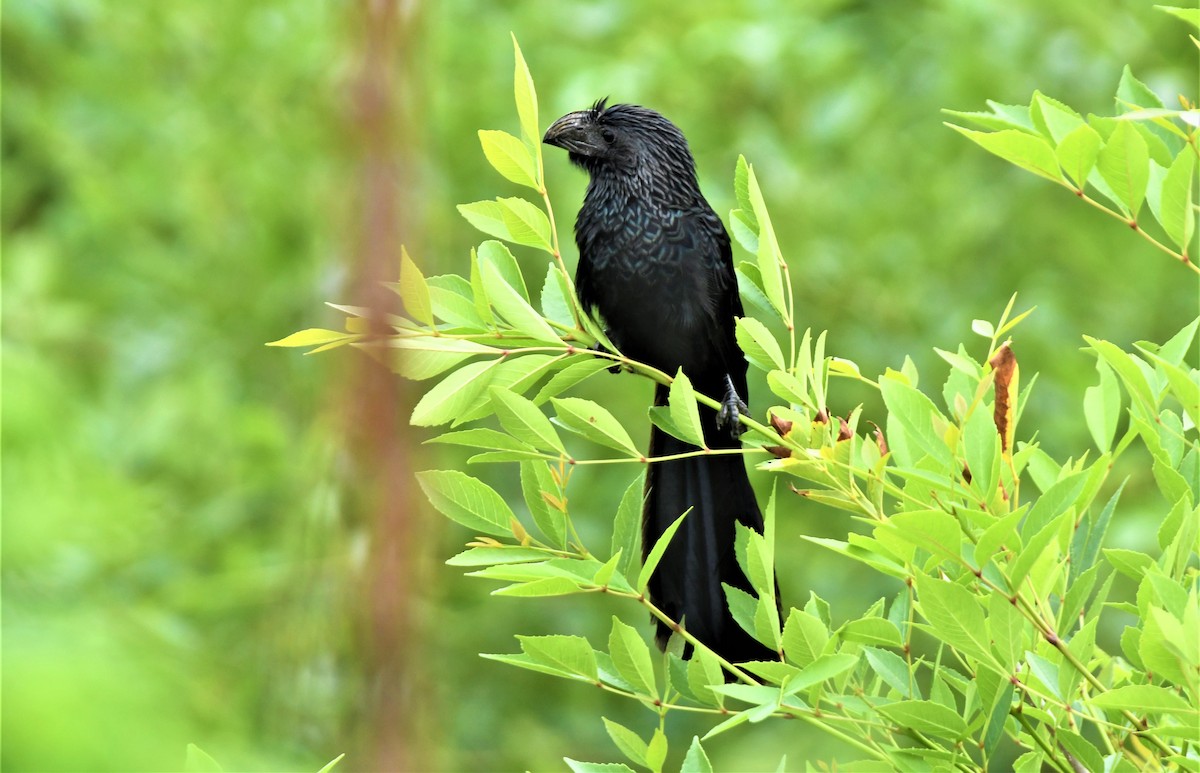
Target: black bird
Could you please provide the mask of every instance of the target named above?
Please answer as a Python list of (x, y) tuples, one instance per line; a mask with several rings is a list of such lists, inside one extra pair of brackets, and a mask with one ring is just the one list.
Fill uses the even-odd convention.
[[(722, 411), (699, 407), (705, 442), (711, 448), (739, 448), (738, 411), (745, 411), (747, 364), (735, 341), (735, 316), (743, 316), (727, 231), (698, 188), (694, 161), (682, 132), (663, 116), (644, 107), (600, 101), (590, 109), (565, 114), (548, 129), (543, 142), (566, 149), (572, 162), (589, 172), (590, 182), (574, 227), (579, 256), (575, 287), (584, 310), (600, 316), (614, 345), (625, 355), (672, 375), (681, 367), (696, 389), (722, 403)], [(764, 522), (740, 455), (712, 455), (655, 463), (648, 470), (643, 518), (643, 556), (682, 512), (692, 507), (649, 582), (651, 601), (698, 639), (730, 661), (778, 659), (778, 655), (748, 635), (732, 618), (721, 583), (754, 593), (735, 558), (735, 521), (762, 532)], [(694, 451), (698, 448), (654, 428), (651, 433), (649, 455), (662, 456)], [(659, 622), (656, 639), (663, 648), (672, 630)], [(654, 405), (667, 405), (668, 388), (658, 385)]]

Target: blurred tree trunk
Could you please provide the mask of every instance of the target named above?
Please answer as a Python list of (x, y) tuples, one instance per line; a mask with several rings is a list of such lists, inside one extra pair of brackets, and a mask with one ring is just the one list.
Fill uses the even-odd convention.
[[(412, 473), (412, 448), (406, 421), (414, 400), (408, 385), (367, 357), (359, 357), (346, 398), (349, 435), (363, 496), (355, 498), (365, 511), (359, 514), (369, 533), (369, 554), (360, 595), (362, 672), (367, 690), (359, 706), (364, 713), (357, 753), (347, 760), (352, 767), (377, 771), (428, 770), (428, 741), (429, 691), (421, 688), (419, 667), (421, 631), (414, 595), (425, 584), (417, 579), (421, 569), (420, 503)], [(413, 240), (416, 223), (409, 218), (416, 140), (412, 125), (415, 53), (412, 46), (417, 3), (403, 0), (361, 0), (355, 7), (354, 31), (361, 57), (353, 82), (353, 138), (360, 170), (359, 211), (361, 215), (351, 289), (356, 302), (373, 310), (371, 324), (382, 333), (388, 333), (385, 314), (394, 310), (398, 298), (380, 283), (397, 280), (401, 242)]]

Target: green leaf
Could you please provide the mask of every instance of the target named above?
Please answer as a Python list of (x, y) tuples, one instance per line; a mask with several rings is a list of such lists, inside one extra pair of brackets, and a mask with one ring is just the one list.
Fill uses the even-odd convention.
[(1156, 9), (1163, 11), (1180, 19), (1200, 29), (1200, 9), (1191, 8), (1173, 7), (1158, 5), (1154, 5)]
[(942, 559), (957, 562), (961, 557), (961, 527), (954, 517), (940, 510), (920, 510), (896, 513), (875, 527), (875, 535), (886, 547), (894, 539), (899, 539), (923, 549)]
[(902, 645), (902, 641), (899, 629), (893, 623), (886, 619), (878, 617), (868, 617), (848, 622), (841, 632), (841, 639), (874, 645), (898, 647)]
[(912, 688), (916, 683), (905, 660), (892, 652), (871, 647), (865, 647), (863, 653), (874, 672), (888, 685), (906, 699), (912, 699)]
[(1106, 710), (1128, 710), (1138, 715), (1167, 713), (1183, 717), (1190, 716), (1194, 718), (1200, 715), (1200, 711), (1173, 691), (1157, 685), (1128, 685), (1092, 695), (1091, 704)]
[(999, 519), (985, 530), (984, 534), (977, 541), (974, 552), (976, 563), (976, 567), (981, 569), (987, 562), (993, 558), (1000, 547), (1005, 546), (1014, 550), (1020, 546), (1021, 542), (1016, 530), (1017, 525), (1026, 512), (1024, 507)]
[(1195, 225), (1195, 217), (1192, 204), (1195, 157), (1190, 148), (1186, 148), (1175, 158), (1162, 182), (1158, 218), (1166, 234), (1182, 252), (1186, 252), (1192, 238)]
[(724, 696), (710, 689), (711, 686), (724, 685), (724, 673), (715, 655), (704, 649), (696, 649), (687, 666), (687, 677), (689, 689), (701, 702), (716, 706), (724, 706)]
[(565, 635), (527, 636), (518, 635), (517, 638), (523, 651), (533, 660), (575, 675), (583, 676), (592, 681), (598, 681), (598, 673), (595, 654), (587, 640), (582, 637)]
[(695, 393), (687, 376), (679, 369), (669, 389), (669, 412), (672, 424), (679, 431), (681, 439), (700, 447), (707, 447), (703, 435)]
[(486, 201), (487, 200), (458, 205), (457, 208), (461, 215), (473, 226), (484, 233), (508, 241), (514, 240), (505, 223), (502, 209), (496, 200)]
[(478, 246), (477, 254), (478, 264), (491, 263), (503, 278), (505, 283), (518, 292), (522, 298), (528, 301), (530, 297), (520, 266), (508, 246), (502, 242), (494, 240), (486, 240)]
[(552, 451), (565, 455), (566, 449), (550, 421), (533, 402), (514, 392), (493, 387), (490, 391), (491, 397), (496, 414), (503, 428), (515, 438), (536, 448)]
[(186, 748), (185, 770), (189, 773), (222, 773), (223, 769), (215, 759), (195, 744), (189, 743)]
[(1075, 184), (1077, 189), (1083, 190), (1097, 160), (1103, 141), (1099, 134), (1090, 125), (1082, 124), (1071, 131), (1058, 142), (1055, 152), (1059, 164)]
[(488, 130), (480, 130), (478, 133), (484, 153), (489, 163), (504, 177), (510, 181), (537, 190), (541, 189), (537, 176), (536, 160), (528, 146), (516, 137), (504, 131)]
[(647, 758), (648, 745), (634, 731), (606, 718), (602, 717), (605, 728), (610, 738), (623, 755), (635, 763), (644, 767), (650, 767)]
[(656, 683), (650, 651), (645, 642), (633, 627), (624, 623), (614, 616), (609, 639), (609, 653), (620, 676), (633, 687), (635, 692), (657, 697)]
[(736, 198), (738, 205), (746, 214), (747, 224), (756, 235), (759, 229), (757, 220), (754, 218), (753, 205), (750, 195), (749, 181), (750, 173), (750, 168), (744, 156), (739, 154), (736, 164), (734, 186)]
[(596, 763), (579, 761), (565, 757), (563, 759), (573, 773), (637, 773), (633, 769), (622, 763)]
[(609, 411), (593, 401), (578, 398), (552, 398), (551, 401), (556, 411), (557, 420), (560, 425), (594, 442), (624, 452), (636, 458), (642, 457), (627, 432)]
[(1086, 125), (1082, 117), (1070, 107), (1057, 100), (1035, 91), (1030, 106), (1030, 116), (1036, 128), (1055, 143), (1059, 143), (1074, 130), (1081, 126)]
[[(886, 376), (879, 380), (879, 387), (888, 411), (887, 434), (888, 439), (902, 434), (914, 447), (946, 467), (952, 467), (954, 462), (950, 449), (934, 429), (933, 422), (935, 417), (942, 418), (931, 400), (922, 393), (894, 377)], [(918, 457), (907, 461), (911, 463), (919, 461)]]
[(344, 758), (347, 754), (343, 753), (333, 759), (319, 770), (318, 773), (330, 773)]
[(554, 263), (547, 263), (547, 275), (544, 280), (541, 295), (541, 302), (542, 312), (545, 317), (566, 327), (574, 326), (575, 322), (571, 306), (567, 300), (569, 292), (564, 276)]
[(691, 744), (681, 766), (680, 773), (713, 773), (713, 768), (705, 751), (701, 745), (698, 737), (693, 736)]
[(416, 426), (436, 426), (454, 421), (466, 411), (486, 389), (494, 377), (499, 359), (470, 363), (454, 371), (427, 392), (417, 403), (410, 418), (410, 423)]
[(446, 561), (446, 565), (467, 567), (490, 566), (498, 564), (521, 563), (535, 561), (544, 561), (547, 557), (547, 553), (542, 550), (510, 546), (503, 547), (479, 547), (471, 548), (456, 555)]
[(1000, 658), (1000, 664), (1006, 672), (1011, 672), (1018, 662), (1026, 648), (1025, 642), (1027, 627), (1026, 621), (1012, 602), (1001, 593), (990, 593), (987, 602), (988, 610), (987, 625), (993, 649)]
[(540, 461), (523, 461), (520, 466), (520, 478), (522, 494), (534, 522), (552, 546), (561, 548), (566, 547), (566, 536), (567, 526), (565, 513), (548, 502), (543, 492), (555, 498), (560, 493), (547, 464)]
[(580, 581), (567, 577), (548, 577), (525, 582), (519, 582), (493, 591), (492, 595), (511, 597), (545, 597), (567, 595), (581, 592), (583, 588)]
[(1000, 436), (996, 428), (993, 412), (981, 403), (969, 416), (963, 426), (963, 450), (967, 464), (972, 476), (972, 485), (986, 501), (996, 494), (999, 481), (1001, 456), (1000, 445)]
[(962, 134), (988, 151), (1020, 167), (1053, 181), (1058, 181), (1062, 179), (1054, 149), (1044, 137), (1033, 135), (1017, 129), (1007, 129), (994, 132), (982, 132), (970, 130), (951, 124), (946, 125)]
[(547, 383), (542, 387), (534, 398), (534, 403), (540, 405), (550, 398), (561, 394), (594, 375), (610, 367), (608, 360), (587, 356), (577, 356), (574, 362), (553, 375)]
[(536, 340), (561, 345), (562, 341), (557, 334), (519, 292), (509, 285), (494, 264), (486, 262), (481, 265), (481, 273), (488, 297), (494, 307), (516, 330)]
[(357, 338), (358, 336), (344, 332), (315, 328), (309, 328), (291, 334), (281, 339), (266, 344), (267, 346), (286, 347), (304, 347), (321, 345), (343, 340), (348, 342)]
[(1145, 197), (1149, 176), (1149, 151), (1145, 140), (1130, 122), (1120, 122), (1098, 155), (1097, 168), (1101, 176), (1117, 197), (1117, 202), (1125, 207), (1130, 216), (1136, 219), (1138, 212)]
[(1121, 395), (1116, 379), (1111, 369), (1102, 359), (1097, 359), (1097, 368), (1100, 380), (1098, 385), (1090, 387), (1085, 391), (1084, 408), (1086, 423), (1094, 441), (1103, 454), (1111, 449), (1116, 430), (1121, 407)]
[(967, 734), (968, 728), (964, 719), (956, 712), (938, 703), (922, 700), (907, 700), (875, 707), (877, 711), (903, 727), (932, 735), (957, 741)]
[(829, 638), (829, 632), (824, 623), (816, 617), (793, 607), (789, 614), (783, 630), (783, 645), (787, 660), (802, 667), (809, 665), (822, 655)]
[(751, 317), (740, 317), (735, 319), (736, 325), (736, 337), (738, 345), (745, 354), (750, 363), (767, 372), (785, 369), (784, 357), (778, 342), (764, 324)]
[(496, 198), (502, 221), (509, 234), (509, 240), (524, 245), (540, 249), (553, 254), (550, 223), (544, 211), (522, 197)]
[(512, 532), (512, 522), (516, 519), (511, 509), (499, 494), (482, 482), (461, 472), (453, 470), (429, 470), (415, 473), (417, 480), (431, 505), (449, 518), (473, 530), (497, 536), (509, 536)]
[(433, 319), (432, 304), (428, 285), (425, 278), (408, 254), (406, 249), (402, 245), (401, 250), (401, 262), (399, 284), (400, 295), (406, 311), (412, 318), (428, 327), (433, 327)]
[(539, 132), (538, 107), (536, 92), (532, 78), (514, 33), (513, 35), (514, 55), (515, 60), (514, 77), (514, 96), (523, 136), (532, 148), (540, 148), (541, 137)]
[(752, 166), (747, 167), (747, 192), (753, 214), (759, 226), (758, 232), (759, 240), (756, 263), (760, 273), (763, 291), (777, 313), (786, 323), (791, 321), (785, 298), (782, 269), (783, 259), (763, 197)]
[(935, 579), (922, 574), (916, 576), (919, 610), (932, 626), (935, 634), (964, 653), (989, 663), (992, 661), (984, 616), (976, 597), (966, 589), (954, 583)]
[(661, 773), (662, 767), (665, 761), (668, 750), (668, 744), (667, 737), (661, 728), (655, 728), (655, 731), (648, 745), (647, 752), (647, 765), (653, 773)]
[(1147, 568), (1154, 563), (1153, 557), (1141, 552), (1124, 549), (1115, 549), (1103, 548), (1102, 552), (1111, 565), (1118, 571), (1136, 581), (1140, 582)]
[(619, 504), (613, 526), (611, 550), (614, 555), (620, 552), (621, 558), (618, 564), (618, 570), (632, 581), (630, 570), (635, 561), (641, 539), (641, 517), (644, 487), (644, 473), (639, 473), (626, 489)]
[(691, 512), (692, 508), (688, 507), (671, 525), (667, 527), (646, 556), (635, 585), (640, 592), (644, 592), (649, 580), (666, 550), (671, 540), (687, 515)]

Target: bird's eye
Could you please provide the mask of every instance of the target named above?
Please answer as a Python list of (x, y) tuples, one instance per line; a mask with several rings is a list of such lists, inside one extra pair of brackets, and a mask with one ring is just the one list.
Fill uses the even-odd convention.
[(602, 128), (600, 132), (602, 138), (607, 144), (611, 144), (615, 141), (616, 137), (614, 132), (607, 128)]

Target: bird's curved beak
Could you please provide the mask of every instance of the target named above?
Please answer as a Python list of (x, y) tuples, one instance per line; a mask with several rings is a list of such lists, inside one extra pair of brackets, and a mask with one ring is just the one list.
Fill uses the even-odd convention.
[(562, 148), (569, 152), (584, 155), (588, 155), (596, 151), (589, 141), (591, 133), (590, 129), (592, 118), (590, 111), (578, 111), (564, 115), (553, 123), (546, 132), (543, 138), (543, 143)]

